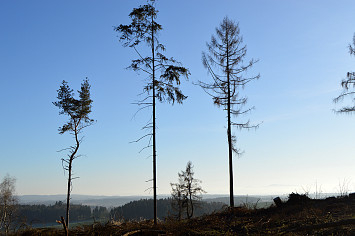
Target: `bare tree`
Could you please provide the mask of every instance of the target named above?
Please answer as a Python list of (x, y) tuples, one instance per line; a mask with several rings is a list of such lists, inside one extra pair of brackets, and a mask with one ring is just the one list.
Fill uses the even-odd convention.
[(202, 181), (194, 178), (193, 166), (190, 160), (187, 164), (185, 171), (181, 171), (181, 173), (178, 173), (179, 179), (179, 183), (171, 183), (172, 191), (172, 208), (178, 211), (178, 219), (180, 220), (182, 216), (182, 213), (185, 209), (186, 213), (186, 217), (189, 219), (193, 217), (195, 206), (199, 203), (202, 198), (201, 194), (205, 192), (200, 185)]
[[(342, 93), (337, 97), (332, 100), (336, 103), (342, 101), (346, 98), (350, 98), (354, 103), (354, 98), (355, 92), (354, 87), (355, 89), (355, 72), (347, 72), (347, 74), (346, 79), (342, 79), (341, 86), (343, 89)], [(355, 104), (351, 105), (345, 106), (340, 109), (335, 111), (335, 112), (340, 113), (347, 113), (351, 114), (355, 112)], [(355, 35), (354, 33), (352, 45), (350, 43), (348, 46), (350, 55), (351, 55), (355, 56)]]
[(67, 191), (66, 219), (61, 218), (61, 222), (67, 234), (68, 234), (69, 222), (70, 196), (72, 189), (72, 180), (78, 177), (73, 177), (72, 171), (72, 167), (73, 161), (79, 157), (78, 152), (79, 147), (82, 141), (82, 137), (80, 138), (79, 136), (83, 129), (93, 124), (94, 120), (89, 118), (89, 114), (91, 113), (92, 102), (90, 95), (90, 85), (87, 78), (81, 83), (81, 90), (78, 91), (79, 95), (79, 99), (75, 99), (73, 91), (69, 86), (67, 82), (63, 81), (58, 92), (57, 101), (52, 103), (60, 109), (59, 115), (61, 114), (69, 116), (69, 121), (59, 128), (59, 134), (68, 133), (74, 137), (75, 143), (68, 148), (64, 149), (68, 151), (67, 157), (61, 159), (62, 161), (63, 169), (68, 172)]
[(236, 136), (232, 134), (232, 126), (242, 129), (256, 128), (259, 125), (250, 125), (249, 121), (245, 122), (236, 122), (232, 121), (232, 116), (237, 117), (248, 112), (254, 108), (243, 110), (243, 106), (247, 103), (247, 97), (240, 97), (240, 90), (248, 83), (253, 80), (258, 79), (260, 75), (252, 77), (246, 77), (245, 72), (253, 66), (257, 61), (253, 59), (244, 64), (247, 51), (246, 47), (243, 43), (243, 39), (240, 35), (239, 25), (225, 17), (221, 23), (216, 29), (216, 36), (211, 36), (211, 42), (207, 43), (208, 53), (202, 52), (202, 60), (203, 64), (213, 79), (212, 83), (207, 83), (200, 81), (198, 83), (212, 98), (215, 105), (223, 108), (227, 113), (227, 130), (229, 157), (229, 169), (230, 191), (230, 206), (234, 208), (233, 177), (233, 153), (240, 154), (240, 150), (236, 147)]
[(15, 218), (15, 213), (17, 209), (18, 201), (17, 197), (15, 195), (15, 185), (16, 179), (12, 177), (11, 177), (7, 174), (3, 179), (3, 180), (0, 184), (0, 230), (4, 229), (5, 233), (5, 235), (8, 235), (11, 225), (12, 225)]
[[(145, 138), (149, 139), (148, 144), (145, 148), (152, 148), (153, 166), (153, 185), (154, 207), (154, 224), (157, 224), (157, 197), (156, 172), (156, 99), (161, 102), (167, 101), (174, 104), (174, 102), (181, 103), (187, 98), (178, 87), (180, 84), (180, 77), (183, 76), (187, 79), (189, 75), (189, 71), (173, 58), (169, 58), (164, 55), (165, 46), (158, 41), (158, 33), (162, 30), (162, 26), (156, 22), (158, 12), (155, 7), (155, 0), (148, 0), (147, 4), (134, 9), (129, 15), (132, 21), (130, 25), (120, 25), (114, 29), (121, 34), (120, 39), (124, 47), (129, 47), (133, 49), (139, 58), (132, 61), (131, 65), (128, 68), (138, 72), (144, 72), (147, 76), (147, 82), (143, 89), (144, 98), (136, 103), (140, 107), (138, 111), (148, 108), (152, 108), (152, 119), (143, 127), (148, 133), (135, 141), (137, 142)], [(141, 47), (143, 43), (148, 47), (148, 56), (144, 56), (142, 52), (147, 51)]]
[(350, 180), (345, 178), (344, 177), (343, 181), (340, 181), (339, 179), (338, 188), (338, 190), (337, 188), (340, 197), (344, 197), (348, 195), (349, 189)]
[(171, 191), (172, 198), (171, 205), (172, 209), (176, 212), (176, 218), (179, 220), (183, 219), (182, 218), (183, 209), (186, 201), (186, 197), (183, 193), (183, 184), (181, 183), (171, 183), (172, 193)]

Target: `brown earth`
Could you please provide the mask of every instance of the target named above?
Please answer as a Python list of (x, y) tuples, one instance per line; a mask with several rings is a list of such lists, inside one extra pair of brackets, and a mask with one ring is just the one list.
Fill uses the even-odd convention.
[[(311, 199), (306, 196), (292, 193), (289, 197), (288, 201), (283, 203), (278, 207), (274, 206), (264, 209), (249, 209), (245, 207), (241, 207), (229, 208), (217, 213), (187, 220), (178, 221), (169, 219), (154, 226), (151, 220), (136, 222), (132, 221), (128, 222), (109, 222), (105, 224), (97, 224), (78, 227), (70, 231), (70, 235), (124, 235), (128, 236), (143, 235), (229, 235), (355, 235), (355, 198), (354, 194), (347, 196), (335, 198), (335, 197), (319, 200)], [(17, 233), (17, 235), (64, 235), (64, 231), (52, 229), (28, 229)]]

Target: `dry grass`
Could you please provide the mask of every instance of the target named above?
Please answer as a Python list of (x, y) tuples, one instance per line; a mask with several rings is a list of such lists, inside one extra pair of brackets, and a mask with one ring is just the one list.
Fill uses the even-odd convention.
[[(154, 226), (152, 221), (148, 220), (138, 222), (134, 221), (124, 222), (111, 222), (104, 224), (97, 224), (78, 227), (70, 231), (72, 235), (181, 235), (355, 235), (355, 198), (344, 197), (340, 198), (330, 198), (322, 200), (313, 200), (306, 197), (305, 195), (291, 194), (289, 200), (280, 207), (272, 206), (266, 209), (248, 209), (244, 207), (229, 208), (221, 212), (192, 219), (179, 221), (169, 219)], [(30, 229), (18, 233), (18, 235), (63, 235), (64, 231), (53, 229)]]

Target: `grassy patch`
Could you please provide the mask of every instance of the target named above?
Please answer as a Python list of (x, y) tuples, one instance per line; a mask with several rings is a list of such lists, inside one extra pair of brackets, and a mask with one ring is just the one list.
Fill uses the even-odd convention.
[[(272, 206), (262, 209), (252, 209), (245, 207), (228, 208), (220, 212), (191, 219), (178, 221), (170, 219), (160, 222), (155, 227), (151, 220), (135, 221), (98, 223), (86, 225), (78, 225), (70, 230), (72, 235), (177, 235), (355, 235), (355, 199), (347, 197), (335, 198), (331, 198), (319, 200), (310, 199), (304, 196), (295, 194), (296, 195), (290, 195), (289, 200), (278, 207)], [(18, 233), (24, 235), (59, 235), (63, 233), (62, 230), (54, 229), (28, 229)]]

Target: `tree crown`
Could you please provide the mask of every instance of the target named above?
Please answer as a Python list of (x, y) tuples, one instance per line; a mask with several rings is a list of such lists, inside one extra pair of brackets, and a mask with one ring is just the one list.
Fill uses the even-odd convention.
[[(190, 73), (188, 69), (183, 66), (173, 58), (166, 57), (163, 53), (166, 49), (164, 45), (160, 43), (157, 36), (162, 29), (162, 26), (156, 22), (157, 14), (158, 12), (155, 7), (155, 1), (151, 0), (145, 5), (133, 9), (129, 16), (131, 18), (131, 22), (128, 26), (122, 24), (114, 28), (116, 32), (120, 33), (120, 40), (125, 47), (133, 47), (140, 58), (133, 60), (131, 64), (128, 68), (138, 72), (142, 71), (148, 74), (150, 79), (143, 91), (149, 93), (154, 87), (156, 91), (156, 98), (161, 102), (181, 103), (187, 98), (178, 87), (180, 84), (180, 77), (182, 76), (188, 79)], [(142, 55), (137, 48), (143, 41), (152, 51), (152, 55), (144, 57)], [(156, 72), (160, 72), (160, 76), (156, 76)]]
[(228, 99), (231, 99), (231, 105), (243, 105), (247, 102), (247, 98), (240, 98), (239, 95), (238, 87), (244, 87), (249, 82), (260, 77), (260, 75), (249, 77), (245, 77), (243, 73), (244, 73), (258, 61), (251, 58), (247, 64), (244, 64), (247, 50), (246, 45), (243, 45), (243, 38), (240, 34), (239, 24), (231, 20), (226, 16), (216, 29), (216, 36), (212, 34), (210, 43), (206, 43), (208, 51), (208, 53), (202, 52), (202, 62), (205, 67), (213, 79), (213, 83), (207, 83), (199, 81), (199, 85), (210, 95), (212, 96), (214, 105), (226, 107)]
[(75, 131), (79, 132), (85, 127), (90, 125), (95, 121), (89, 117), (90, 112), (91, 114), (92, 101), (90, 97), (90, 85), (87, 78), (81, 83), (81, 88), (82, 89), (78, 90), (79, 95), (79, 99), (75, 99), (73, 90), (69, 86), (67, 82), (64, 79), (59, 89), (57, 97), (58, 101), (52, 103), (60, 109), (59, 114), (69, 115), (69, 121), (59, 128), (59, 133), (62, 134), (68, 131)]

